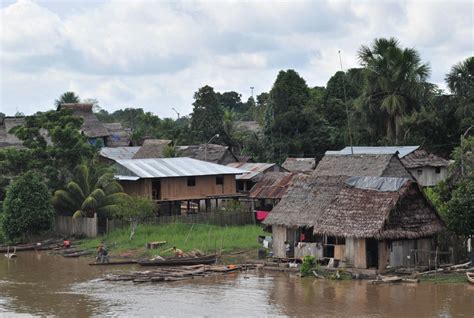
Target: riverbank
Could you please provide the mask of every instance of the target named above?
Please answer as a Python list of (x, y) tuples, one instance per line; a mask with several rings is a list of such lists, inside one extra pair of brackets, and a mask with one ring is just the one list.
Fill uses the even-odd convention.
[[(258, 238), (259, 235), (266, 235), (261, 227), (256, 225), (236, 226), (225, 227), (203, 224), (196, 224), (170, 223), (172, 224), (154, 225), (139, 225), (132, 240), (130, 240), (130, 231), (128, 228), (115, 230), (107, 235), (92, 239), (88, 239), (82, 240), (79, 244), (80, 248), (85, 249), (93, 249), (102, 243), (105, 243), (112, 257), (144, 257), (160, 255), (165, 256), (171, 255), (171, 251), (165, 252), (171, 247), (175, 246), (186, 253), (195, 250), (199, 250), (205, 253), (230, 253), (245, 250), (255, 250), (259, 247)], [(166, 243), (157, 249), (146, 249), (145, 244), (158, 241), (166, 241)]]

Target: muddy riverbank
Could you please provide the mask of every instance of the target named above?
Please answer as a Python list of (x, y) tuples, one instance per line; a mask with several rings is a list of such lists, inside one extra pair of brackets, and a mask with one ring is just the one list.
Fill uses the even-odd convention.
[(90, 259), (66, 259), (60, 256), (52, 256), (44, 252), (22, 252), (16, 260), (9, 260), (2, 256), (0, 260), (0, 315), (11, 316), (22, 314), (42, 316), (47, 315), (82, 317), (107, 315), (148, 317), (153, 316), (247, 316), (332, 316), (416, 317), (436, 316), (451, 317), (459, 316), (474, 317), (474, 287), (467, 284), (440, 284), (424, 283), (416, 285), (386, 285), (374, 286), (365, 281), (323, 281), (310, 278), (300, 278), (293, 275), (266, 272), (232, 273), (220, 276), (194, 279), (189, 281), (139, 285), (128, 282), (106, 282), (99, 279), (105, 275), (125, 268), (93, 267), (87, 265)]

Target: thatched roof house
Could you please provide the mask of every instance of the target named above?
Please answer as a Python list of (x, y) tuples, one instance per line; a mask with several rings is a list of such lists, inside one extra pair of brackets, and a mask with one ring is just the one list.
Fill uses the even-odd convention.
[(83, 123), (81, 128), (81, 132), (87, 137), (92, 138), (96, 138), (105, 137), (109, 136), (109, 132), (102, 122), (99, 121), (96, 116), (93, 112), (93, 104), (69, 103), (65, 103), (60, 105), (57, 109), (58, 111), (62, 109), (72, 109), (73, 115), (78, 116), (83, 118)]
[[(389, 265), (395, 267), (426, 263), (429, 259), (429, 254), (417, 255), (416, 260), (406, 257), (419, 249), (424, 251), (431, 250), (433, 242), (430, 237), (444, 229), (444, 225), (436, 211), (415, 182), (409, 178), (375, 177), (319, 176), (315, 175), (309, 176), (300, 175), (293, 180), (293, 184), (264, 222), (273, 227), (274, 254), (278, 257), (288, 257), (284, 242), (289, 242), (294, 248), (291, 252), (296, 257), (311, 255), (318, 257), (335, 258), (346, 262), (358, 268), (371, 268), (382, 269)], [(302, 242), (302, 248), (297, 242)]]
[(366, 154), (344, 155), (338, 155), (326, 154), (318, 164), (313, 174), (317, 176), (336, 176), (340, 175), (355, 176), (393, 177), (412, 178), (411, 174), (405, 168), (396, 154)]
[(296, 228), (304, 226), (310, 227), (316, 224), (325, 208), (329, 205), (340, 189), (347, 176), (315, 176), (300, 174), (293, 178), (292, 184), (282, 198), (279, 204), (274, 208), (269, 216), (264, 223), (268, 225), (281, 225), (288, 228)]
[(393, 240), (429, 237), (443, 230), (444, 225), (435, 209), (425, 197), (416, 183), (408, 179), (399, 178), (352, 177), (345, 181), (341, 188), (331, 202), (324, 210), (319, 219), (314, 224), (314, 233), (332, 236), (358, 238), (374, 238), (378, 240), (388, 239)]
[(316, 166), (316, 162), (315, 158), (292, 158), (288, 157), (282, 165), (283, 168), (291, 172), (294, 172), (299, 173), (297, 172), (306, 173), (312, 173)]
[(166, 147), (172, 144), (172, 141), (167, 139), (148, 139), (143, 142), (143, 144), (137, 152), (133, 157), (133, 159), (137, 159), (158, 158), (164, 158), (163, 152)]
[(177, 153), (179, 157), (187, 157), (195, 159), (202, 160), (209, 162), (214, 163), (225, 165), (232, 162), (238, 162), (237, 158), (231, 151), (228, 146), (226, 146), (215, 144), (198, 144), (200, 145), (195, 145), (177, 146)]
[(418, 182), (421, 186), (433, 186), (447, 178), (448, 172), (449, 161), (433, 154), (417, 146), (384, 146), (382, 147), (352, 147), (354, 148), (347, 147), (338, 151), (327, 151), (325, 155), (351, 155), (352, 153), (355, 155), (398, 155), (402, 163), (406, 168)]
[(123, 128), (121, 123), (103, 123), (104, 127), (108, 130), (109, 135), (106, 138), (105, 144), (109, 147), (125, 147), (130, 146), (131, 142), (130, 135), (131, 137), (131, 130)]

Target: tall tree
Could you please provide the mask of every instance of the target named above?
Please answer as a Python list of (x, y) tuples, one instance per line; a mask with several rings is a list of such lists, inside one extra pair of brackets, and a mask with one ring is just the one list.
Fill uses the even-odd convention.
[(222, 134), (223, 130), (223, 122), (224, 112), (218, 100), (217, 95), (212, 87), (206, 85), (198, 90), (194, 95), (193, 112), (191, 122), (191, 127), (197, 137), (197, 142), (206, 142), (216, 134)]
[(228, 91), (230, 92), (218, 93), (217, 92), (217, 96), (220, 104), (223, 109), (231, 111), (241, 113), (245, 111), (244, 106), (241, 99), (242, 95), (234, 91)]
[(63, 93), (55, 102), (55, 106), (57, 107), (64, 103), (79, 103), (80, 101), (80, 99), (78, 95), (71, 91), (70, 91)]
[(359, 104), (367, 115), (368, 122), (375, 127), (373, 134), (377, 135), (377, 123), (384, 122), (386, 129), (386, 136), (391, 143), (398, 144), (401, 133), (400, 128), (401, 120), (404, 115), (411, 113), (420, 107), (420, 97), (426, 90), (426, 80), (431, 72), (428, 64), (422, 63), (419, 53), (414, 49), (400, 47), (399, 41), (394, 38), (381, 38), (375, 40), (372, 47), (362, 45), (358, 53), (361, 64), (365, 69), (366, 82), (364, 91)]

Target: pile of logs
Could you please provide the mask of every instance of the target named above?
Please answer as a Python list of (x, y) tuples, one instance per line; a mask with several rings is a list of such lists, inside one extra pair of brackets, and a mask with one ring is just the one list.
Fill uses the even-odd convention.
[(194, 265), (190, 266), (168, 267), (161, 267), (153, 270), (141, 271), (133, 271), (106, 275), (104, 280), (109, 281), (132, 281), (135, 283), (162, 282), (179, 281), (193, 279), (196, 277), (206, 277), (250, 268), (253, 265), (231, 265), (227, 266), (205, 265)]
[(91, 250), (86, 250), (75, 247), (66, 248), (60, 247), (52, 250), (50, 253), (54, 255), (60, 255), (64, 257), (68, 257), (68, 258), (84, 256), (89, 255), (91, 255), (95, 252)]
[(16, 251), (20, 251), (41, 250), (51, 250), (55, 248), (60, 244), (62, 244), (62, 240), (54, 239), (50, 239), (48, 240), (47, 240), (35, 243), (22, 244), (14, 246), (12, 246), (4, 245), (0, 246), (0, 252), (4, 253), (15, 248), (16, 248)]
[(474, 271), (474, 267), (471, 267), (471, 262), (467, 262), (467, 263), (455, 265), (445, 265), (440, 267), (440, 268), (417, 273), (413, 274), (416, 276), (428, 275), (438, 273), (464, 273), (472, 271)]

